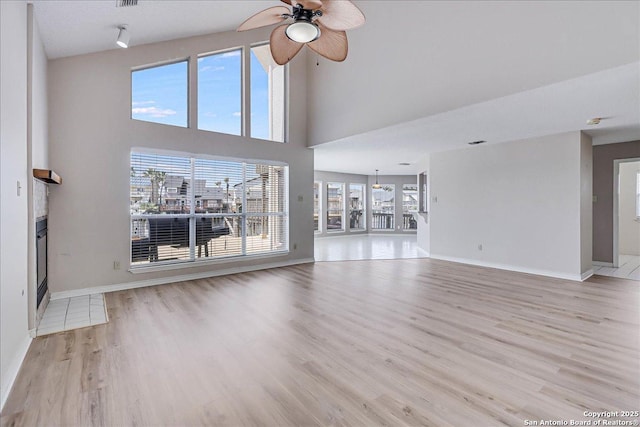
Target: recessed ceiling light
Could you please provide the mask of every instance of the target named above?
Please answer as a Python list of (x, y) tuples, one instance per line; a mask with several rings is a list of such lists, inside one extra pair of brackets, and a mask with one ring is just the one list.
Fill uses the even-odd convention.
[(479, 141), (468, 142), (469, 145), (476, 145), (481, 144), (487, 142), (484, 140), (477, 140)]
[(587, 120), (587, 124), (590, 125), (598, 125), (601, 121), (602, 119), (598, 117), (597, 117)]
[(398, 164), (398, 165), (403, 166), (410, 166), (411, 164), (407, 162), (401, 162), (399, 163)]

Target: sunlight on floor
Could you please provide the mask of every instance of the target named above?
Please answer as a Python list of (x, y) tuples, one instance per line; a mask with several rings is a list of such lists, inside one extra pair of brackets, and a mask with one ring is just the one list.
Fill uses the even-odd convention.
[(401, 235), (381, 235), (372, 234), (368, 235), (358, 235), (327, 237), (315, 238), (315, 261), (333, 261), (356, 260), (385, 259), (397, 259), (420, 258), (427, 256), (417, 246), (417, 239), (415, 234)]

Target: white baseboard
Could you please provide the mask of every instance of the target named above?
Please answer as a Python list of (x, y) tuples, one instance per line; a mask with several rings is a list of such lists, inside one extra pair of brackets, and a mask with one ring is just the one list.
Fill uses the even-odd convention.
[(589, 269), (581, 274), (581, 281), (585, 281), (586, 280), (595, 274), (593, 269)]
[(314, 258), (305, 258), (289, 261), (276, 262), (265, 264), (244, 266), (225, 269), (201, 272), (175, 276), (170, 276), (144, 280), (79, 289), (66, 291), (52, 292), (51, 296), (51, 300), (103, 293), (132, 289), (151, 286), (180, 282), (246, 272), (267, 269), (290, 266), (315, 262)]
[(479, 266), (517, 272), (537, 275), (562, 279), (576, 281), (582, 281), (582, 275), (574, 274), (576, 275), (552, 271), (527, 268), (505, 264), (486, 262), (478, 260), (453, 257), (435, 254), (431, 254), (429, 258)]
[(16, 353), (8, 366), (7, 371), (2, 375), (1, 382), (1, 397), (0, 412), (2, 411), (22, 365), (32, 340), (31, 336), (28, 333), (20, 344)]
[(595, 266), (608, 267), (612, 267), (614, 266), (612, 262), (608, 262), (592, 261), (592, 265)]

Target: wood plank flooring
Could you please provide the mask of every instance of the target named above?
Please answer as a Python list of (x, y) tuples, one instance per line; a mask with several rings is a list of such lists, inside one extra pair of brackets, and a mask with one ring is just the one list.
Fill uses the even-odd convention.
[(525, 420), (585, 420), (584, 411), (640, 410), (640, 286), (634, 281), (602, 277), (579, 283), (427, 259), (317, 263), (106, 294), (109, 324), (35, 338), (0, 419), (3, 426), (253, 426), (362, 426), (385, 425), (467, 426), (524, 425)]

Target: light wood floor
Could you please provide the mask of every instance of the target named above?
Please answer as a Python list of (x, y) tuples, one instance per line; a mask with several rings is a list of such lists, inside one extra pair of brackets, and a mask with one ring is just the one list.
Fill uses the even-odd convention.
[(241, 425), (289, 426), (342, 425), (524, 426), (524, 420), (584, 420), (583, 411), (640, 410), (640, 287), (637, 282), (599, 276), (579, 283), (426, 259), (318, 263), (106, 294), (110, 323), (35, 339), (1, 417), (2, 425), (44, 426)]

